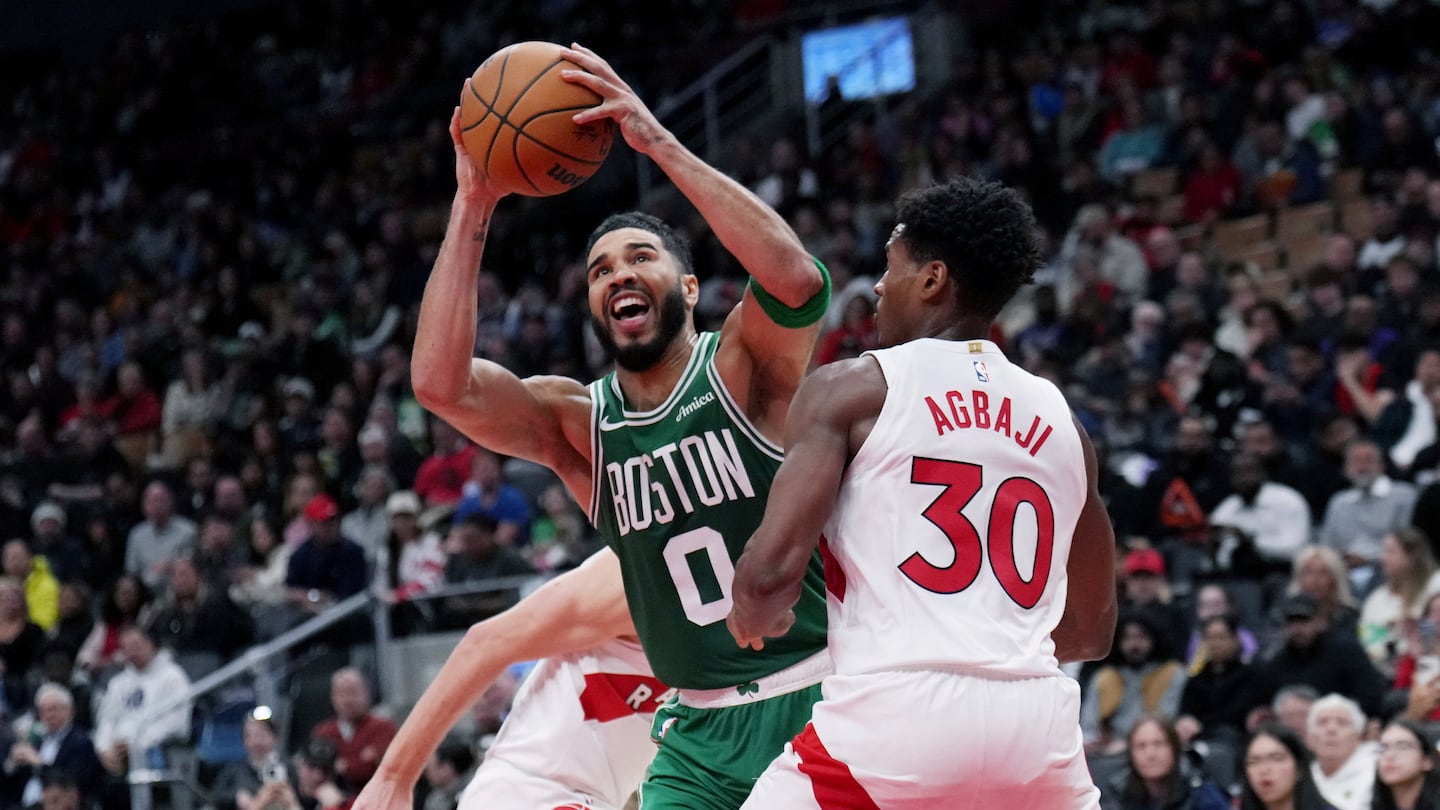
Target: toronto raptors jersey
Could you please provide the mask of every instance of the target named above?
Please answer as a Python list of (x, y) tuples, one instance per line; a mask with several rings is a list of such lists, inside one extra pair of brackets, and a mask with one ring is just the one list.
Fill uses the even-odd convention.
[[(512, 711), (486, 754), (485, 763), (501, 762), (531, 776), (552, 781), (572, 791), (592, 795), (620, 808), (640, 783), (656, 750), (649, 733), (655, 710), (672, 695), (670, 690), (655, 679), (638, 644), (615, 640), (584, 653), (542, 660), (530, 673), (514, 698)], [(484, 765), (476, 779), (484, 777)]]
[(1013, 365), (992, 342), (922, 339), (868, 354), (879, 362), (889, 391), (875, 425), (849, 467), (821, 541), (829, 604), (829, 646), (839, 675), (898, 669), (936, 669), (1007, 678), (1059, 674), (1051, 635), (1063, 613), (1067, 592), (1066, 565), (1072, 538), (1088, 489), (1081, 442), (1065, 399), (1054, 385)]

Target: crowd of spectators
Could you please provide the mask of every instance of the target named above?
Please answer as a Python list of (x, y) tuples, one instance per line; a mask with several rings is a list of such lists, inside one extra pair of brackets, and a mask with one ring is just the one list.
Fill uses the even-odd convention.
[[(1085, 687), (1084, 726), (1097, 777), (1116, 807), (1149, 807), (1168, 791), (1236, 794), (1256, 803), (1258, 770), (1287, 768), (1295, 795), (1317, 790), (1338, 808), (1367, 806), (1381, 768), (1440, 720), (1440, 307), (1439, 6), (1425, 0), (1093, 1), (967, 7), (945, 85), (872, 103), (832, 98), (824, 104), (834, 145), (810, 155), (802, 126), (733, 134), (723, 167), (780, 210), (834, 277), (836, 293), (814, 362), (849, 357), (873, 345), (873, 289), (898, 192), (962, 172), (1017, 186), (1034, 204), (1050, 250), (1036, 283), (1004, 314), (993, 335), (1019, 363), (1058, 382), (1095, 442), (1121, 549), (1117, 574), (1124, 611), (1111, 659), (1075, 670)], [(161, 31), (125, 34), (76, 60), (57, 53), (0, 57), (0, 373), (0, 652), (4, 717), (20, 722), (0, 786), (0, 808), (32, 804), (50, 789), (93, 802), (134, 745), (156, 750), (191, 733), (186, 724), (125, 731), (148, 689), (171, 690), (373, 584), (393, 596), (399, 633), (456, 628), (514, 601), (514, 591), (417, 599), (441, 585), (567, 568), (596, 546), (581, 510), (544, 470), (481, 450), (416, 404), (407, 368), (417, 305), (453, 191), (446, 117), (460, 79), (499, 44), (533, 37), (590, 43), (654, 104), (787, 4), (668, 2), (666, 15), (621, 4), (437, 2), (419, 10), (369, 0), (283, 4)], [(549, 201), (507, 200), (494, 225), (480, 282), (476, 352), (520, 372), (596, 376), (606, 364), (587, 332), (580, 239), (602, 215), (638, 203), (620, 154), (585, 186)], [(284, 746), (265, 717), (252, 720), (220, 801), (339, 801), (356, 786), (348, 734), (316, 736), (298, 752), (291, 795), (274, 797), (261, 771)], [(692, 213), (662, 194), (651, 203), (695, 240), (703, 325), (713, 325), (740, 293), (744, 278)], [(343, 672), (334, 691), (338, 729), (368, 721), (370, 698)], [(473, 764), (459, 745), (430, 763), (438, 798)], [(86, 733), (100, 761), (34, 775)]]

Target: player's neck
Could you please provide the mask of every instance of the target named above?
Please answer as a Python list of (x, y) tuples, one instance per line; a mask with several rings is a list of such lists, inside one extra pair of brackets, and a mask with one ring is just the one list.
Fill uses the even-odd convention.
[(981, 317), (958, 316), (954, 318), (946, 318), (931, 324), (930, 328), (919, 332), (920, 336), (956, 341), (977, 340), (988, 339), (991, 333), (992, 320)]
[(649, 411), (659, 406), (667, 400), (682, 376), (699, 341), (699, 335), (690, 327), (679, 335), (656, 363), (643, 371), (633, 371), (617, 366), (616, 375), (628, 409), (636, 411)]

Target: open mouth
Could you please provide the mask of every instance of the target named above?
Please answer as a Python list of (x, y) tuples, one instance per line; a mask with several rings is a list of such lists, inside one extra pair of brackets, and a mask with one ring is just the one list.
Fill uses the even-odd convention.
[(624, 291), (613, 296), (609, 305), (609, 313), (612, 320), (621, 328), (628, 331), (637, 329), (643, 326), (652, 307), (648, 298), (638, 292)]

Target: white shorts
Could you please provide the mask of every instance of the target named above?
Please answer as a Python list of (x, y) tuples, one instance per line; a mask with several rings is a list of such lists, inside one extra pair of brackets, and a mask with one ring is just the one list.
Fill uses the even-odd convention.
[(931, 810), (939, 806), (952, 810), (1097, 810), (1100, 800), (1084, 759), (1079, 721), (1080, 688), (1066, 676), (1006, 681), (929, 671), (832, 676), (823, 684), (824, 699), (814, 707), (812, 722), (763, 773), (742, 810)]
[(457, 810), (622, 810), (598, 797), (575, 791), (552, 780), (542, 778), (521, 770), (501, 760), (491, 760), (483, 763), (460, 797)]

